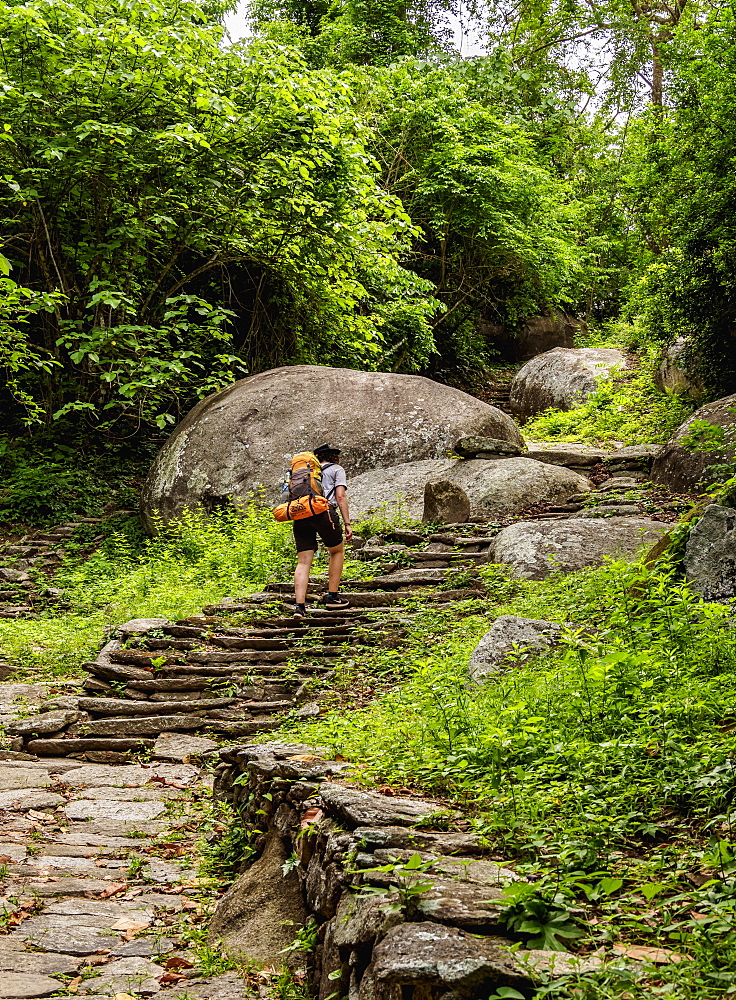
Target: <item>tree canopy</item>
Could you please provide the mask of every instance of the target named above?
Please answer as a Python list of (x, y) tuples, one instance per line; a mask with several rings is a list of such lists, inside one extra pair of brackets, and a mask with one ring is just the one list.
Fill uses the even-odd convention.
[(731, 169), (734, 39), (733, 11), (728, 5), (679, 0), (676, 7), (639, 4), (639, 0), (467, 8), (490, 38), (487, 56), (463, 60), (452, 49), (448, 18), (459, 11), (451, 0), (372, 4), (255, 0), (248, 6), (254, 37), (229, 45), (223, 27), (226, 3), (90, 0), (0, 2), (0, 213), (3, 219), (0, 330), (3, 399), (15, 424), (51, 428), (82, 422), (117, 439), (169, 425), (198, 398), (244, 374), (294, 361), (423, 372), (484, 366), (495, 350), (479, 333), (479, 317), (515, 331), (526, 319), (559, 309), (595, 325), (621, 316), (634, 319), (654, 343), (686, 335), (699, 346), (713, 390), (733, 386), (734, 370), (722, 361), (733, 339)]

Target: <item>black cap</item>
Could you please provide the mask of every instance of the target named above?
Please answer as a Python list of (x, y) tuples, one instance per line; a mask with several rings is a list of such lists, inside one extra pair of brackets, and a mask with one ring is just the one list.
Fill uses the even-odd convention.
[(331, 446), (327, 444), (324, 444), (314, 449), (314, 454), (318, 456), (323, 453), (328, 453), (330, 452), (340, 454), (340, 448)]

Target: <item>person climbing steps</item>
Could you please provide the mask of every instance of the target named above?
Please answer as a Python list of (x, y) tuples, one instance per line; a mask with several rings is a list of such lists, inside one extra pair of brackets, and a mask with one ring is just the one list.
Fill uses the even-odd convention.
[(307, 613), (306, 601), (310, 572), (319, 537), (329, 550), (328, 592), (320, 601), (326, 609), (335, 611), (349, 608), (350, 602), (338, 593), (344, 565), (344, 548), (343, 531), (338, 510), (343, 516), (346, 542), (352, 539), (345, 470), (339, 463), (340, 449), (324, 443), (312, 453), (303, 453), (292, 458), (289, 481), (285, 491), (288, 499), (273, 513), (277, 520), (292, 520), (294, 538), (297, 551), (297, 565), (294, 576), (295, 603), (295, 617), (305, 617)]

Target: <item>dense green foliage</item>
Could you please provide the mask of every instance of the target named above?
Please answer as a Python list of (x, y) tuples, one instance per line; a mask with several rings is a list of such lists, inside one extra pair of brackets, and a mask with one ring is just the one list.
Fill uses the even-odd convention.
[[(538, 584), (513, 582), (496, 566), (485, 571), (491, 601), (469, 602), (462, 615), (415, 607), (408, 647), (399, 653), (375, 651), (371, 675), (400, 677), (404, 680), (363, 711), (346, 712), (342, 705), (325, 719), (299, 731), (299, 739), (330, 746), (357, 765), (363, 780), (417, 788), (464, 804), (477, 817), (473, 825), (499, 855), (516, 860), (515, 867), (534, 880), (509, 893), (508, 925), (527, 932), (530, 946), (563, 947), (584, 934), (588, 945), (657, 945), (687, 955), (685, 966), (665, 966), (638, 982), (616, 971), (542, 988), (539, 997), (654, 997), (664, 979), (667, 996), (717, 998), (736, 973), (736, 912), (733, 888), (733, 700), (736, 682), (736, 650), (728, 608), (696, 600), (668, 569), (615, 564)], [(466, 659), (492, 619), (503, 613), (550, 619), (569, 626), (561, 649), (539, 659), (511, 666), (483, 686), (468, 688)], [(572, 906), (583, 905), (591, 921), (572, 919)]]
[[(694, 0), (659, 18), (654, 9), (606, 3), (487, 8), (464, 5), (464, 15), (492, 40), (487, 56), (464, 61), (453, 52), (449, 18), (459, 10), (451, 0), (318, 3), (259, 0), (247, 5), (256, 35), (232, 46), (223, 34), (224, 0), (204, 5), (143, 0), (0, 3), (0, 214), (3, 236), (0, 261), (0, 401), (14, 434), (23, 423), (62, 438), (80, 425), (119, 441), (166, 428), (199, 398), (242, 374), (300, 361), (404, 371), (476, 374), (497, 350), (492, 333), (479, 334), (478, 317), (511, 333), (527, 318), (561, 307), (595, 325), (626, 310), (652, 345), (686, 335), (712, 395), (734, 388), (731, 203), (733, 12), (720, 1), (702, 15)], [(648, 111), (634, 80), (656, 66), (661, 99)], [(609, 69), (596, 81), (595, 58)], [(627, 106), (629, 118), (607, 111)]]

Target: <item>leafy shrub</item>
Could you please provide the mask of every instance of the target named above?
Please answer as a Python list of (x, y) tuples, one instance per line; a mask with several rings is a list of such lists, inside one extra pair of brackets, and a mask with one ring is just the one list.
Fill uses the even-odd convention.
[(111, 494), (109, 482), (94, 475), (90, 470), (60, 463), (47, 461), (37, 465), (22, 464), (9, 475), (0, 491), (0, 523), (17, 522), (37, 526), (49, 525), (70, 519), (81, 514), (91, 516), (100, 515)]

